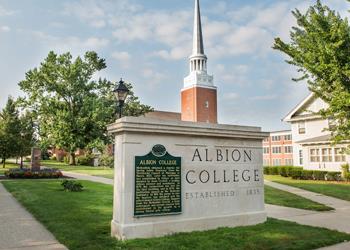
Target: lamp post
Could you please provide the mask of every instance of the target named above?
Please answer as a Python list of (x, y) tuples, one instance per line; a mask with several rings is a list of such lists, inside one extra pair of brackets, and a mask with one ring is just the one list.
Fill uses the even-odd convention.
[(122, 116), (122, 109), (124, 105), (126, 98), (130, 91), (129, 90), (124, 83), (125, 82), (121, 79), (116, 87), (114, 91), (115, 96), (118, 103), (119, 111), (119, 118), (123, 117)]

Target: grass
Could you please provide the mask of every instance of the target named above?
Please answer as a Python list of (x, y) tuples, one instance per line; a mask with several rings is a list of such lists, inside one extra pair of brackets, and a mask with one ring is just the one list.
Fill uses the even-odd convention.
[(59, 241), (70, 249), (92, 249), (131, 249), (135, 250), (148, 249), (166, 249), (170, 250), (181, 249), (209, 249), (232, 250), (255, 249), (259, 250), (272, 249), (280, 250), (287, 249), (314, 249), (350, 240), (350, 235), (326, 229), (312, 227), (284, 221), (269, 219), (266, 223), (254, 226), (233, 228), (222, 228), (204, 232), (182, 233), (160, 238), (132, 240), (124, 242), (118, 241), (110, 237), (110, 221), (112, 217), (112, 186), (96, 183), (81, 181), (86, 189), (80, 193), (62, 192), (59, 181), (29, 180), (20, 180), (18, 181), (2, 181), (6, 188), (40, 221), (52, 232)]
[(4, 175), (4, 173), (8, 170), (12, 168), (17, 168), (21, 167), (19, 165), (14, 163), (10, 163), (6, 162), (5, 167), (4, 169), (2, 164), (0, 164), (0, 175)]
[(278, 205), (288, 207), (303, 209), (307, 210), (320, 211), (326, 211), (335, 210), (332, 208), (324, 205), (310, 200), (300, 196), (281, 190), (265, 185), (265, 203), (274, 205)]
[(350, 201), (350, 183), (332, 182), (321, 181), (305, 180), (295, 180), (288, 178), (276, 175), (265, 175), (265, 179), (282, 184), (283, 184), (303, 189), (314, 192), (333, 197), (345, 200)]
[(101, 167), (85, 166), (71, 166), (67, 164), (60, 162), (50, 160), (40, 161), (42, 165), (47, 167), (59, 169), (63, 171), (65, 171), (79, 173), (85, 174), (113, 179), (114, 173), (114, 169)]

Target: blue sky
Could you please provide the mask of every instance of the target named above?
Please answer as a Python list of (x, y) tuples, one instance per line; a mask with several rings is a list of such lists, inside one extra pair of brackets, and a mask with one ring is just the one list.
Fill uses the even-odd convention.
[[(46, 56), (50, 50), (60, 53), (70, 51), (74, 56), (83, 55), (85, 51), (94, 50), (106, 60), (108, 68), (96, 75), (116, 82), (122, 77), (127, 81), (133, 83), (136, 94), (140, 97), (142, 102), (153, 106), (156, 110), (180, 111), (180, 91), (183, 85), (183, 79), (188, 73), (188, 56), (191, 55), (194, 0), (8, 0), (0, 0), (0, 109), (6, 102), (8, 95), (19, 96), (21, 92), (17, 85), (25, 76), (25, 72), (37, 66)], [(295, 21), (290, 12), (295, 8), (304, 10), (316, 1), (302, 0), (247, 0), (243, 1), (221, 0), (201, 0), (202, 15), (206, 53), (208, 57), (208, 73), (213, 74), (218, 91), (219, 123), (261, 126), (265, 131), (289, 128), (288, 124), (281, 123), (281, 119), (300, 101), (309, 94), (305, 84), (292, 82), (291, 78), (297, 76), (295, 69), (284, 62), (285, 56), (271, 49), (274, 37), (279, 36), (286, 40)], [(341, 13), (342, 16), (348, 16), (350, 6), (346, 0), (329, 0), (324, 2)]]

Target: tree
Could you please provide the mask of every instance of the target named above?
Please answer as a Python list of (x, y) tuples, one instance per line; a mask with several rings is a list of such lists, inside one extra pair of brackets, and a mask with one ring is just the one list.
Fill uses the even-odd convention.
[(21, 158), (20, 159), (20, 167), (23, 168), (23, 157), (30, 154), (31, 152), (31, 148), (34, 146), (35, 142), (35, 136), (34, 131), (35, 133), (33, 118), (31, 113), (27, 111), (24, 115), (20, 116), (19, 120), (20, 126), (20, 133), (18, 138), (17, 139), (17, 145), (16, 156)]
[(0, 155), (3, 164), (3, 168), (5, 168), (6, 159), (16, 156), (17, 150), (19, 145), (18, 140), (20, 136), (20, 129), (21, 131), (20, 124), (19, 115), (17, 110), (15, 101), (9, 97), (7, 103), (5, 107), (0, 114)]
[(290, 57), (289, 64), (296, 66), (302, 75), (297, 79), (292, 80), (299, 81), (306, 80), (309, 88), (315, 95), (327, 103), (329, 107), (319, 111), (323, 118), (328, 119), (332, 119), (335, 125), (330, 128), (334, 143), (350, 139), (350, 38), (350, 29), (347, 18), (343, 19), (337, 13), (321, 3), (321, 1), (317, 1), (315, 5), (310, 7), (304, 15), (297, 9), (292, 12), (297, 21), (297, 27), (294, 26), (290, 34), (291, 42), (283, 42), (280, 38), (276, 38), (273, 48), (282, 52)]
[[(70, 153), (70, 165), (76, 165), (75, 158), (75, 151), (80, 148), (82, 149), (96, 144), (102, 142), (107, 143), (110, 139), (106, 130), (106, 125), (115, 120), (116, 107), (113, 92), (114, 84), (109, 81), (100, 79), (96, 81), (92, 80), (93, 76), (98, 72), (106, 68), (105, 60), (98, 57), (95, 52), (87, 52), (83, 58), (77, 57), (74, 61), (71, 54), (67, 53), (60, 55), (50, 52), (45, 60), (41, 64), (39, 68), (36, 68), (26, 73), (26, 79), (18, 84), (27, 95), (26, 100), (26, 105), (36, 112), (40, 139), (45, 144), (49, 143), (65, 150)], [(132, 113), (144, 112), (149, 108), (137, 103), (137, 108)], [(137, 99), (129, 101), (129, 105), (133, 105)]]

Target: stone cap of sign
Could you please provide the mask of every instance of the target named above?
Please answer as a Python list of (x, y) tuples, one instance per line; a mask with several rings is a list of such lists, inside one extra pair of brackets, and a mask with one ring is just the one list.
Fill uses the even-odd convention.
[(216, 124), (193, 122), (166, 120), (142, 117), (123, 117), (115, 122), (115, 123), (108, 126), (108, 132), (112, 134), (117, 134), (126, 132), (149, 133), (156, 133), (176, 135), (185, 135), (211, 137), (238, 138), (243, 139), (264, 139), (270, 135), (266, 132), (262, 132), (260, 127), (242, 126), (232, 125)]

